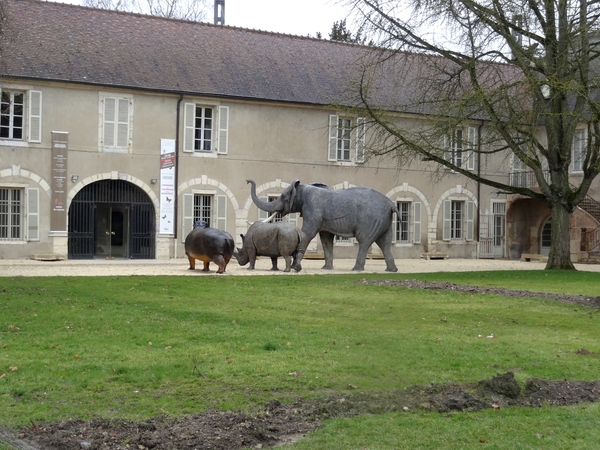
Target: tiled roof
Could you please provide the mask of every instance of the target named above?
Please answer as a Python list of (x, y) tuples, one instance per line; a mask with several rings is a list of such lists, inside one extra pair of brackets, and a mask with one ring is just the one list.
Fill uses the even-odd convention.
[[(376, 52), (376, 48), (319, 39), (106, 10), (35, 0), (1, 0), (7, 17), (0, 75), (27, 80), (46, 80), (102, 86), (196, 95), (320, 105), (338, 104), (344, 106), (359, 105), (357, 88), (364, 61)], [(375, 71), (378, 75), (375, 83), (368, 83), (370, 103), (386, 109), (420, 114), (435, 113), (436, 109), (426, 97), (437, 91), (443, 93), (444, 87), (434, 77), (447, 78), (447, 63), (435, 56), (399, 52), (386, 54), (386, 63)], [(513, 66), (491, 64), (487, 76), (490, 86), (511, 82), (520, 76)], [(433, 90), (424, 87), (422, 80), (429, 80)]]
[(356, 78), (356, 62), (364, 54), (366, 47), (310, 38), (238, 28), (90, 8), (67, 4), (28, 0), (3, 0), (8, 20), (7, 41), (3, 45), (3, 71), (6, 76), (32, 80), (38, 79), (178, 93), (323, 105), (342, 102), (350, 81)]

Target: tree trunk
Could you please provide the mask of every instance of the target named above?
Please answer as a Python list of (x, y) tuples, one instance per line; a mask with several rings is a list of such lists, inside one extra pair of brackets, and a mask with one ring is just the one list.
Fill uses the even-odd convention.
[(547, 264), (545, 269), (576, 270), (570, 258), (570, 221), (572, 213), (559, 202), (552, 204), (551, 213), (551, 248)]

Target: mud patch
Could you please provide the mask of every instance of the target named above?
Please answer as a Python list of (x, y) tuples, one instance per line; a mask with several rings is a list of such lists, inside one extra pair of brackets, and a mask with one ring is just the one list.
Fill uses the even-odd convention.
[(85, 449), (96, 450), (148, 449), (165, 450), (197, 449), (234, 450), (245, 448), (268, 448), (292, 443), (322, 426), (322, 421), (331, 418), (354, 417), (367, 414), (381, 414), (391, 412), (409, 412), (416, 409), (446, 413), (512, 406), (537, 407), (544, 405), (569, 405), (585, 402), (596, 402), (600, 397), (600, 381), (582, 381), (530, 379), (522, 390), (511, 371), (476, 383), (420, 386), (410, 387), (400, 391), (380, 393), (359, 393), (351, 395), (340, 395), (310, 400), (300, 399), (290, 404), (284, 404), (274, 399), (254, 416), (240, 411), (219, 412), (213, 411), (176, 418), (160, 417), (139, 423), (120, 420), (97, 419), (88, 421), (74, 420), (36, 424), (19, 430), (11, 441), (19, 448), (57, 450)]
[(577, 295), (559, 294), (539, 292), (535, 292), (502, 288), (462, 285), (445, 282), (430, 282), (415, 280), (368, 280), (364, 279), (357, 282), (357, 284), (368, 284), (382, 286), (394, 286), (405, 287), (409, 289), (444, 290), (457, 292), (500, 295), (506, 297), (533, 298), (540, 298), (556, 300), (566, 303), (577, 304), (600, 308), (600, 297)]

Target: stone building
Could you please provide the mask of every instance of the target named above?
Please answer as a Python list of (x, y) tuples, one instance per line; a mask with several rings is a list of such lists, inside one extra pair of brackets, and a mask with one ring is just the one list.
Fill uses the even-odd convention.
[[(168, 259), (184, 257), (183, 241), (196, 220), (206, 220), (210, 226), (228, 231), (237, 239), (261, 214), (251, 201), (248, 179), (256, 180), (258, 195), (266, 199), (278, 196), (293, 180), (325, 183), (331, 190), (363, 185), (377, 189), (398, 204), (400, 214), (395, 219), (395, 258), (419, 258), (426, 253), (440, 252), (454, 258), (519, 258), (521, 254), (546, 252), (549, 207), (536, 201), (506, 195), (454, 172), (435, 179), (432, 163), (414, 163), (401, 167), (385, 161), (365, 161), (362, 151), (361, 118), (333, 105), (346, 105), (357, 62), (367, 47), (318, 39), (89, 8), (35, 0), (6, 0), (2, 57), (0, 147), (0, 258), (24, 258), (33, 255), (53, 255), (73, 259), (110, 258)], [(473, 158), (463, 158), (469, 170), (480, 170), (483, 176), (523, 182), (525, 174), (501, 156), (489, 156), (475, 164)], [(581, 227), (596, 228), (598, 219), (580, 209), (573, 218), (573, 259), (580, 258)], [(335, 257), (355, 257), (357, 244), (351, 239), (338, 238), (335, 244)], [(476, 136), (478, 123), (459, 132), (465, 136)], [(307, 254), (320, 254), (320, 243), (315, 238)], [(301, 225), (302, 218), (295, 215), (286, 219)], [(405, 120), (419, 120), (419, 111)], [(589, 193), (597, 195), (597, 184)], [(380, 253), (374, 244), (371, 253)]]

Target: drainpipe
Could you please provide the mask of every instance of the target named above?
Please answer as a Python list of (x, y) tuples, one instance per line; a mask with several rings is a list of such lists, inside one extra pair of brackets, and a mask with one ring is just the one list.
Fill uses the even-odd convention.
[(477, 146), (478, 150), (477, 165), (477, 173), (478, 177), (477, 186), (477, 217), (478, 217), (476, 230), (477, 254), (477, 259), (479, 259), (480, 243), (480, 222), (481, 218), (480, 214), (481, 210), (481, 184), (479, 180), (481, 173), (481, 131), (484, 125), (482, 120), (478, 128), (478, 132), (477, 139), (478, 139)]
[(174, 257), (177, 258), (178, 218), (178, 184), (179, 162), (179, 154), (180, 120), (180, 106), (183, 99), (183, 95), (181, 93), (177, 103), (176, 112), (176, 128), (175, 151), (175, 163), (174, 186)]

